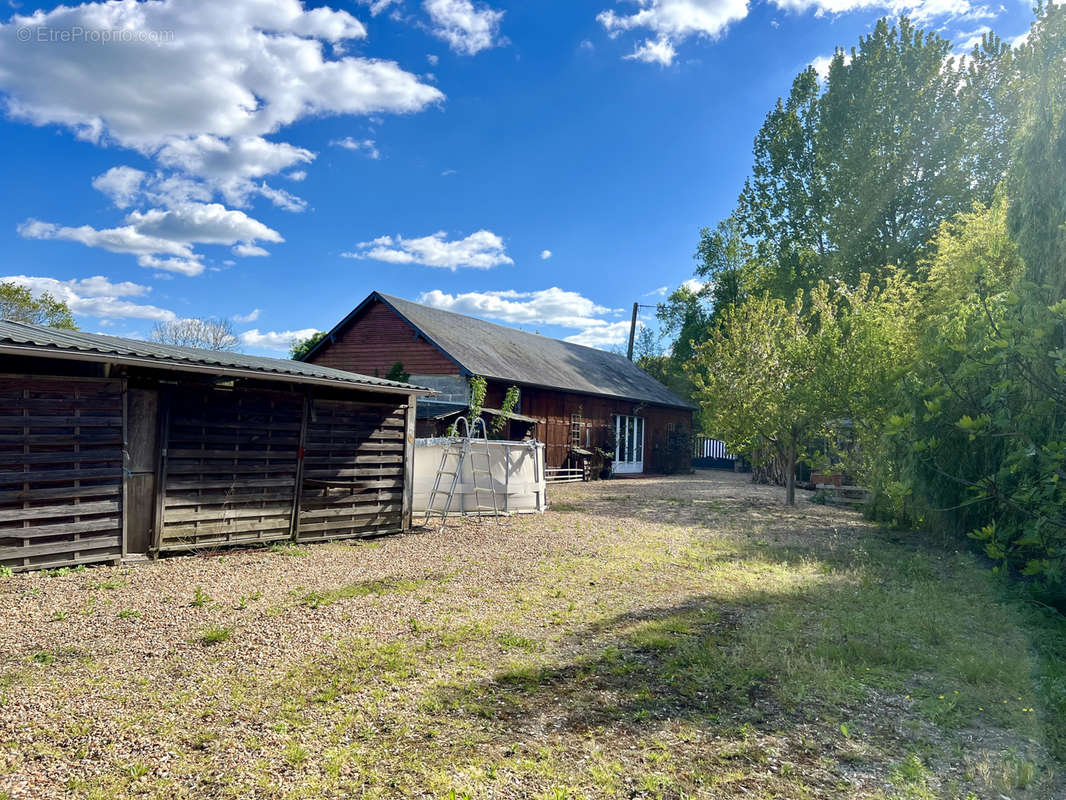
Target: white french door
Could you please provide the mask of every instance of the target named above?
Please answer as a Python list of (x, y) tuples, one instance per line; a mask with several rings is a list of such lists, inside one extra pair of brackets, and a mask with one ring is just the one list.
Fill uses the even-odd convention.
[(642, 417), (618, 415), (616, 419), (616, 450), (613, 471), (618, 474), (631, 473), (641, 473), (643, 469), (644, 441), (644, 421)]

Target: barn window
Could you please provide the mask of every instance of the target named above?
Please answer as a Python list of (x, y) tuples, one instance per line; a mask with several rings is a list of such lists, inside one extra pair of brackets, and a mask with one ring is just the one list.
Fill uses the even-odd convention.
[(570, 423), (570, 447), (581, 448), (582, 415), (579, 413), (571, 414)]

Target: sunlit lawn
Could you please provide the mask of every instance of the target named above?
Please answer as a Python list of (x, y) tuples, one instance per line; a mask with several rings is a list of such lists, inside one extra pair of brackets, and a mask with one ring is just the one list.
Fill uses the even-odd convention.
[[(470, 526), (479, 544), (450, 531), (384, 542), (381, 575), (363, 581), (310, 589), (307, 572), (319, 559), (365, 558), (365, 546), (311, 546), (309, 554), (261, 551), (246, 558), (266, 560), (286, 590), (269, 604), (228, 610), (214, 633), (189, 620), (187, 638), (203, 637), (193, 660), (176, 654), (146, 667), (143, 681), (109, 681), (107, 668), (88, 651), (70, 659), (23, 656), (3, 664), (6, 708), (22, 708), (20, 698), (35, 693), (72, 712), (24, 718), (25, 735), (6, 737), (1, 785), (17, 798), (20, 773), (59, 763), (73, 765), (54, 796), (237, 797), (700, 797), (1051, 798), (1062, 792), (1065, 629), (1062, 617), (1012, 599), (976, 558), (917, 536), (868, 526), (857, 514), (807, 503), (789, 511), (774, 490), (751, 487), (739, 476), (711, 473), (696, 478), (623, 480), (553, 489), (553, 511), (495, 526)], [(347, 633), (294, 643), (275, 668), (247, 666), (240, 642), (254, 626), (292, 626), (310, 635), (327, 614), (332, 621), (355, 615)], [(395, 567), (429, 537), (437, 537), (440, 569), (414, 579)], [(127, 736), (146, 743), (143, 758), (113, 743)], [(513, 542), (544, 541), (535, 556), (512, 553)], [(381, 630), (362, 621), (378, 613), (400, 621)], [(125, 578), (136, 592), (139, 570)], [(94, 710), (79, 722), (81, 704)]]

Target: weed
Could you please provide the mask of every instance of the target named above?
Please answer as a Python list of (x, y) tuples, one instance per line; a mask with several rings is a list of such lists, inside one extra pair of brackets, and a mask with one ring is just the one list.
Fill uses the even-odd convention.
[(212, 626), (207, 628), (201, 633), (200, 640), (204, 646), (209, 646), (221, 643), (227, 641), (231, 636), (233, 632), (233, 628), (220, 626)]
[(109, 579), (95, 583), (90, 587), (95, 590), (113, 590), (126, 586), (125, 582), (116, 578), (117, 579)]
[(68, 612), (66, 610), (62, 610), (56, 609), (53, 614), (53, 620), (58, 621), (62, 621), (68, 616)]
[(134, 762), (125, 766), (125, 772), (132, 778), (136, 780), (147, 775), (150, 771), (150, 767), (142, 762)]
[(118, 615), (119, 618), (124, 619), (139, 618), (141, 616), (141, 612), (136, 610), (124, 609), (119, 612)]
[(198, 607), (204, 606), (210, 601), (210, 597), (203, 592), (202, 587), (197, 586), (189, 606)]
[(296, 742), (291, 742), (283, 749), (283, 758), (291, 767), (298, 767), (307, 761), (310, 755), (308, 750)]

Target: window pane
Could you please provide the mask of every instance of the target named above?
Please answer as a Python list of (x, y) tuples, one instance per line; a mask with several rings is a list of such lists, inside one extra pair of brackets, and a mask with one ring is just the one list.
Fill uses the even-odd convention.
[(643, 462), (643, 449), (644, 427), (644, 422), (643, 418), (635, 418), (635, 435), (636, 439), (635, 444), (635, 461), (639, 462)]

